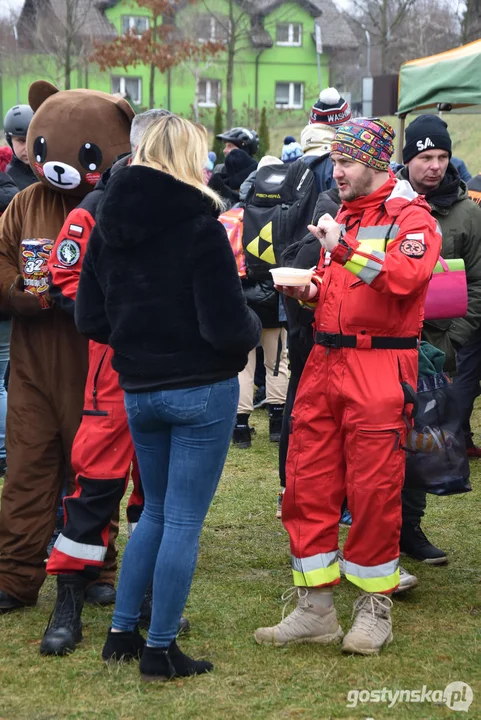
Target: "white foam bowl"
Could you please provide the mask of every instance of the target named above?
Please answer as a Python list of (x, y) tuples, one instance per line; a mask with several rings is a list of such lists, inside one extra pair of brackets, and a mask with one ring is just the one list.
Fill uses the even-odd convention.
[(285, 267), (280, 267), (278, 268), (270, 269), (270, 273), (272, 274), (275, 285), (294, 286), (304, 286), (310, 283), (313, 273), (313, 268), (309, 269), (305, 269)]

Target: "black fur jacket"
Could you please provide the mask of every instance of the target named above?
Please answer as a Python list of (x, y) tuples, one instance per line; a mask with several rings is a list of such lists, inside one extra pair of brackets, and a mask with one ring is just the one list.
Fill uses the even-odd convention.
[(127, 391), (133, 392), (201, 386), (233, 377), (245, 367), (248, 352), (259, 342), (261, 327), (256, 316), (246, 305), (231, 247), (211, 201), (199, 191), (165, 173), (142, 166), (131, 166), (111, 178), (98, 209), (97, 222), (90, 238), (81, 273), (75, 309), (75, 319), (80, 332), (97, 341), (108, 343), (114, 350), (113, 366), (119, 373), (121, 386)]

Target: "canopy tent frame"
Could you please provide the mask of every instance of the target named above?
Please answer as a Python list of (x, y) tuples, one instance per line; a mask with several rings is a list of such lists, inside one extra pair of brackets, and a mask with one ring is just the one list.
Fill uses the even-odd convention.
[(421, 58), (403, 63), (400, 67), (398, 97), (398, 136), (400, 140), (397, 150), (397, 161), (401, 162), (402, 142), (407, 114), (414, 111), (433, 112), (481, 112), (481, 39), (468, 44), (434, 55)]

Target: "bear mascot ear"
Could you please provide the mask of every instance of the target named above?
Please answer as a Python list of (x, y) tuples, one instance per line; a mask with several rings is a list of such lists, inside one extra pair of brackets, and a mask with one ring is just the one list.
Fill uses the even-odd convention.
[(117, 105), (122, 112), (126, 115), (130, 124), (135, 115), (135, 112), (129, 103), (125, 99), (121, 98), (117, 101)]
[(28, 103), (34, 112), (39, 108), (41, 104), (51, 96), (59, 92), (59, 90), (52, 84), (46, 81), (40, 80), (32, 83), (29, 88), (28, 97)]

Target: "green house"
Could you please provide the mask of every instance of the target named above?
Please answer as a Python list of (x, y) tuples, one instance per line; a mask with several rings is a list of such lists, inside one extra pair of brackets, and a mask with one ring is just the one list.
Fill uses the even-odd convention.
[[(210, 40), (223, 43), (225, 50), (204, 61), (185, 61), (163, 74), (154, 72), (153, 105), (166, 107), (173, 111), (211, 124), (214, 108), (219, 104), (226, 110), (231, 106), (233, 124), (255, 124), (260, 107), (267, 106), (271, 125), (287, 112), (304, 117), (322, 87), (329, 85), (330, 64), (337, 53), (357, 47), (357, 40), (332, 0), (248, 0), (199, 0), (186, 4), (176, 12), (174, 23), (180, 36), (200, 44)], [(18, 36), (14, 57), (5, 63), (1, 90), (2, 116), (14, 103), (27, 101), (28, 86), (34, 79), (45, 78), (62, 87), (66, 86), (66, 64), (71, 87), (83, 87), (124, 94), (138, 110), (150, 107), (150, 67), (143, 65), (125, 68), (120, 67), (101, 72), (96, 64), (89, 62), (94, 44), (108, 42), (116, 36), (132, 32), (139, 36), (152, 25), (151, 12), (130, 0), (75, 0), (73, 17), (65, 18), (65, 0), (26, 0), (17, 24)], [(66, 62), (68, 41), (72, 49), (70, 63)], [(231, 78), (228, 82), (230, 57)]]

